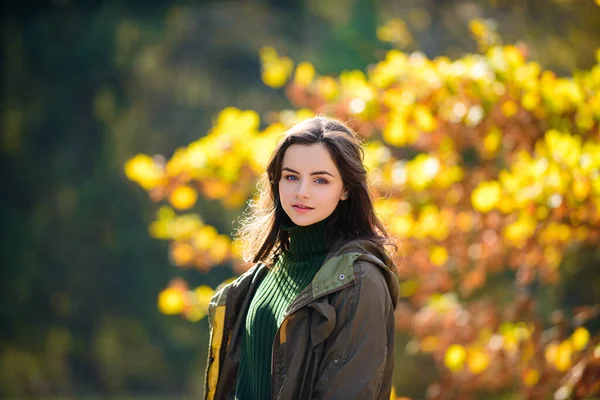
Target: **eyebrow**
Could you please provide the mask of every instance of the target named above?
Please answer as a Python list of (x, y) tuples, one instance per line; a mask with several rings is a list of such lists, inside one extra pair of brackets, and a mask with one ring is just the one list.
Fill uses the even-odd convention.
[[(335, 176), (326, 171), (315, 171), (310, 173), (311, 176), (316, 175), (328, 175), (332, 177), (334, 177)], [(290, 168), (286, 167), (285, 167), (281, 170), (283, 171), (287, 171), (300, 175), (300, 173)]]

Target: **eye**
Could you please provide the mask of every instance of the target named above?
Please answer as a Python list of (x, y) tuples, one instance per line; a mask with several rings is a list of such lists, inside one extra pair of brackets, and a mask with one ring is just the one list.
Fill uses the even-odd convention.
[(289, 181), (292, 180), (297, 180), (297, 177), (293, 175), (288, 175), (284, 177), (284, 179)]
[(320, 184), (326, 184), (329, 182), (326, 179), (322, 178), (317, 178), (315, 181)]

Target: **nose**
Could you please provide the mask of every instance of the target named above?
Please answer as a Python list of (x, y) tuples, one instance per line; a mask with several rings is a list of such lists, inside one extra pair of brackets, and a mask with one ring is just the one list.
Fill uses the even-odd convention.
[(296, 197), (300, 199), (300, 198), (304, 199), (308, 199), (310, 198), (310, 194), (305, 191), (298, 191), (300, 192), (296, 192)]
[(310, 198), (310, 194), (308, 190), (306, 189), (305, 184), (306, 183), (300, 183), (297, 188), (296, 197), (296, 198), (301, 199), (308, 199)]

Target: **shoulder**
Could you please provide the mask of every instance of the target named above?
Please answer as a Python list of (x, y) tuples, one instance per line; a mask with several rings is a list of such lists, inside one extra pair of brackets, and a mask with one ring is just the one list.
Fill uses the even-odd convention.
[(355, 261), (354, 266), (355, 276), (357, 289), (361, 295), (366, 294), (370, 296), (384, 297), (392, 300), (393, 294), (383, 269), (378, 265), (370, 261), (359, 259)]
[(370, 296), (383, 297), (387, 303), (388, 299), (395, 310), (399, 300), (399, 284), (397, 274), (376, 257), (370, 254), (363, 254), (357, 258), (354, 264), (355, 276), (361, 293), (369, 293)]
[(380, 266), (373, 262), (369, 260), (358, 258), (354, 263), (353, 267), (354, 267), (356, 278), (361, 281), (365, 284), (372, 285), (380, 285), (387, 288), (384, 272)]

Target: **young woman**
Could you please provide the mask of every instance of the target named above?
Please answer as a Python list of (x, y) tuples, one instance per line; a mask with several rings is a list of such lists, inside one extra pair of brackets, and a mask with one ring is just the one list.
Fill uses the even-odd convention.
[(316, 116), (300, 123), (288, 130), (272, 155), (261, 183), (258, 201), (250, 205), (250, 212), (239, 233), (253, 267), (233, 282), (220, 289), (213, 298), (209, 307), (210, 342), (204, 399), (390, 399), (394, 361), (394, 310), (397, 304), (398, 288), (395, 265), (384, 246), (390, 244), (387, 233), (375, 214), (368, 187), (362, 149), (355, 133), (339, 121)]

